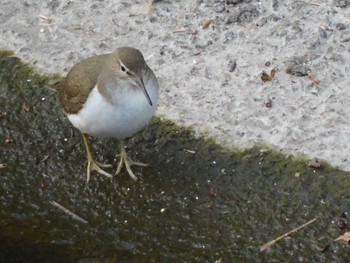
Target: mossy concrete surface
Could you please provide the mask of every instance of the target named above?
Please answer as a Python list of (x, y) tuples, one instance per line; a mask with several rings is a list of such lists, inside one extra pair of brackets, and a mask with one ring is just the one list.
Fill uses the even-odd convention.
[[(90, 183), (86, 183), (86, 155), (81, 136), (71, 125), (58, 105), (55, 92), (49, 90), (44, 86), (49, 77), (41, 76), (8, 52), (0, 52), (0, 205), (0, 262), (252, 262), (345, 262), (350, 256), (349, 248), (332, 241), (347, 230), (338, 228), (336, 222), (340, 219), (346, 222), (350, 200), (350, 174), (325, 166), (316, 170), (307, 166), (307, 160), (284, 155), (262, 146), (241, 151), (223, 148), (210, 139), (201, 138), (188, 129), (180, 128), (169, 121), (154, 118), (147, 127), (127, 142), (128, 152), (133, 159), (149, 163), (150, 167), (133, 169), (142, 180), (139, 184), (133, 182), (125, 171), (112, 179), (93, 173)], [(117, 165), (118, 141), (107, 139), (93, 139), (94, 154), (99, 161), (112, 163), (115, 171)], [(260, 253), (260, 245), (316, 217), (316, 222), (280, 241), (265, 251)], [(78, 220), (52, 204), (53, 200), (88, 222)]]

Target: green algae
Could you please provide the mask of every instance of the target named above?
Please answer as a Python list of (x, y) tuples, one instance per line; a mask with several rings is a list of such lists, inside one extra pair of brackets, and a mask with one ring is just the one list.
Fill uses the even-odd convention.
[[(319, 169), (313, 169), (307, 166), (307, 159), (284, 154), (262, 145), (247, 149), (239, 150), (220, 146), (210, 137), (199, 137), (193, 130), (180, 127), (169, 121), (155, 116), (146, 128), (128, 141), (128, 151), (133, 159), (151, 163), (149, 168), (133, 168), (142, 181), (136, 185), (125, 172), (111, 179), (93, 173), (90, 183), (85, 182), (86, 161), (85, 150), (79, 133), (71, 126), (58, 105), (55, 93), (44, 87), (50, 76), (43, 76), (23, 63), (10, 52), (0, 51), (0, 163), (7, 165), (0, 170), (1, 217), (0, 222), (0, 261), (13, 262), (214, 262), (220, 259), (224, 262), (300, 262), (346, 261), (349, 255), (347, 248), (332, 241), (346, 230), (339, 229), (335, 223), (340, 218), (346, 219), (350, 197), (349, 191), (350, 183), (349, 173), (337, 170), (327, 165)], [(93, 145), (96, 156), (99, 160), (117, 165), (118, 141), (93, 138)], [(264, 252), (259, 252), (259, 247), (264, 243), (312, 219), (317, 218), (317, 222), (283, 240)], [(53, 200), (90, 222), (86, 224), (76, 220), (51, 204)], [(23, 108), (23, 103), (29, 105), (31, 110), (27, 112)], [(329, 245), (331, 249), (321, 252), (322, 248)]]
[(6, 58), (14, 55), (14, 52), (13, 51), (5, 50), (0, 49), (0, 59)]

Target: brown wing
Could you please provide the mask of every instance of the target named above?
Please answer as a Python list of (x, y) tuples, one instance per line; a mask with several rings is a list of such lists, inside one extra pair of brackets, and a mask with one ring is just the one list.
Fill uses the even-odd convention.
[(60, 82), (58, 90), (59, 100), (61, 105), (67, 113), (73, 114), (78, 112), (87, 100), (89, 94), (93, 88), (96, 84), (98, 77), (105, 61), (109, 54), (100, 55), (88, 58), (80, 62), (73, 67), (68, 74), (65, 79)]

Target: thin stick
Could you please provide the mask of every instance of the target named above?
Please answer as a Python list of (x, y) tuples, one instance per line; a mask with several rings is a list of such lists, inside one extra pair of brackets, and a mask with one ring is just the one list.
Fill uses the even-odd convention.
[(53, 200), (51, 200), (50, 203), (54, 206), (60, 209), (67, 214), (73, 218), (73, 219), (86, 224), (89, 224), (89, 222), (81, 217), (77, 215), (71, 211), (61, 205), (55, 201)]
[(39, 18), (46, 20), (47, 20), (50, 24), (52, 20), (52, 18), (47, 16), (42, 15), (38, 15)]
[(186, 32), (186, 29), (182, 28), (178, 29), (174, 29), (173, 28), (172, 33), (177, 33)]
[(299, 2), (312, 5), (319, 6), (320, 6), (320, 4), (313, 2), (301, 1), (297, 1)]
[(183, 149), (183, 151), (193, 154), (197, 153), (196, 152), (192, 150), (187, 149)]
[(306, 223), (288, 232), (287, 232), (273, 240), (266, 243), (260, 247), (260, 252), (264, 251), (264, 250), (273, 245), (278, 241), (291, 234), (298, 231), (303, 228), (309, 225), (310, 224), (314, 223), (316, 220), (316, 218), (313, 219)]

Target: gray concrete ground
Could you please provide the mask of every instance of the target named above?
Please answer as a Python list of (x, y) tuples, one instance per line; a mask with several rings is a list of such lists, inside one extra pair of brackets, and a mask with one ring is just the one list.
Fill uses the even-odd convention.
[(206, 133), (216, 138), (224, 145), (245, 147), (257, 142), (262, 142), (290, 153), (304, 154), (324, 159), (341, 169), (350, 170), (350, 65), (350, 25), (349, 21), (350, 1), (346, 0), (305, 1), (283, 0), (262, 1), (242, 0), (153, 1), (157, 3), (138, 0), (126, 1), (100, 1), (96, 0), (78, 1), (69, 0), (57, 1), (12, 1), (2, 0), (0, 4), (0, 47), (13, 50), (19, 57), (46, 73), (66, 73), (74, 63), (91, 55), (111, 52), (118, 46), (126, 45), (137, 47), (143, 52), (148, 63), (158, 77), (161, 89), (158, 114), (186, 126), (192, 126), (200, 133)]

